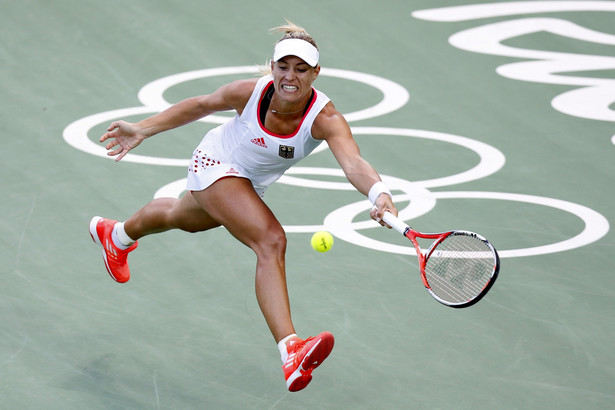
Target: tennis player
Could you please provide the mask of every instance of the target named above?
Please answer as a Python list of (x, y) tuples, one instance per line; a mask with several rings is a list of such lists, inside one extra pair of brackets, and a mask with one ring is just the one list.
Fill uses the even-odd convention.
[(194, 121), (218, 111), (233, 110), (237, 113), (231, 120), (207, 133), (194, 152), (188, 170), (187, 193), (179, 199), (169, 198), (154, 199), (122, 223), (96, 216), (90, 221), (90, 232), (94, 241), (103, 246), (103, 259), (110, 276), (118, 282), (126, 282), (131, 278), (126, 256), (137, 247), (137, 240), (147, 235), (177, 229), (189, 232), (199, 232), (223, 226), (240, 241), (254, 251), (257, 257), (255, 285), (257, 301), (280, 351), (287, 388), (291, 391), (301, 390), (312, 380), (311, 372), (332, 352), (334, 337), (329, 331), (304, 340), (297, 337), (291, 316), (285, 269), (286, 235), (280, 223), (262, 199), (266, 189), (289, 168), (305, 157), (325, 140), (349, 181), (375, 204), (370, 216), (380, 223), (385, 210), (398, 215), (388, 189), (372, 166), (362, 158), (348, 124), (326, 95), (311, 86), (320, 71), (318, 47), (312, 37), (301, 27), (289, 23), (275, 29), (285, 34), (275, 45), (269, 73), (258, 78), (235, 81), (221, 87), (211, 94), (188, 98), (153, 116), (136, 123), (114, 121), (100, 140), (118, 161), (147, 138)]

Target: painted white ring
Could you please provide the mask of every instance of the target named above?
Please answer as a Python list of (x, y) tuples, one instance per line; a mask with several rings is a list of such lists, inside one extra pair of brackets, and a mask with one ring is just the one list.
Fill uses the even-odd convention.
[[(164, 77), (147, 84), (139, 90), (138, 97), (144, 106), (119, 109), (99, 113), (82, 118), (70, 124), (64, 129), (63, 138), (68, 144), (81, 151), (97, 156), (110, 159), (105, 148), (93, 142), (88, 138), (88, 134), (91, 129), (99, 124), (118, 119), (136, 115), (151, 114), (162, 111), (172, 105), (164, 99), (164, 92), (172, 86), (195, 79), (224, 75), (248, 73), (256, 73), (259, 68), (255, 66), (240, 66), (236, 67), (225, 67), (192, 71)], [(350, 121), (371, 118), (389, 113), (398, 109), (407, 103), (410, 95), (405, 88), (398, 84), (383, 78), (368, 74), (345, 70), (322, 68), (321, 75), (347, 79), (361, 82), (379, 89), (383, 94), (383, 100), (374, 106), (344, 115)], [(121, 161), (164, 166), (178, 166), (187, 167), (190, 159), (178, 159), (162, 157), (158, 157), (129, 153)], [(203, 122), (219, 124), (228, 121), (230, 117), (212, 115), (199, 120)], [(322, 146), (317, 152), (324, 150), (327, 146)]]
[[(446, 186), (477, 180), (488, 176), (496, 172), (504, 166), (506, 160), (504, 154), (495, 148), (483, 142), (460, 136), (438, 132), (413, 129), (378, 127), (351, 127), (353, 135), (385, 135), (413, 137), (441, 141), (461, 146), (472, 150), (479, 156), (480, 160), (478, 164), (469, 170), (453, 175), (434, 179), (412, 182), (427, 188)], [(322, 180), (307, 180), (303, 181), (290, 175), (298, 173), (303, 174), (310, 174), (310, 172), (303, 172), (303, 168), (293, 167), (286, 172), (277, 182), (299, 186), (323, 188)], [(328, 183), (340, 190), (351, 190), (355, 189), (348, 183)], [(338, 175), (343, 175), (341, 169)]]
[[(457, 198), (489, 199), (514, 201), (546, 206), (565, 211), (578, 217), (586, 224), (582, 232), (566, 240), (551, 244), (528, 248), (504, 250), (497, 250), (501, 258), (541, 255), (565, 251), (585, 246), (597, 241), (606, 235), (609, 230), (609, 222), (603, 215), (587, 207), (571, 202), (556, 199), (537, 196), (498, 192), (479, 192), (462, 191), (458, 192), (430, 192), (431, 196), (436, 199)], [(371, 249), (385, 252), (410, 255), (416, 255), (414, 248), (408, 244), (404, 246), (395, 245), (366, 237), (353, 229), (352, 221), (355, 216), (369, 208), (372, 204), (362, 201), (339, 208), (328, 215), (324, 221), (324, 228), (328, 230), (336, 237), (350, 243)], [(395, 201), (408, 199), (404, 196), (394, 195)], [(380, 226), (374, 222), (373, 227)]]

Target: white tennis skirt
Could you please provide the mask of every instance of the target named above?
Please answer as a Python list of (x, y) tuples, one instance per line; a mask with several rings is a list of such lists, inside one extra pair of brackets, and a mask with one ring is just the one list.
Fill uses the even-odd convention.
[[(206, 135), (194, 151), (189, 165), (186, 188), (189, 191), (200, 191), (206, 189), (218, 180), (229, 177), (242, 177), (252, 181), (250, 174), (244, 168), (228, 159), (221, 145), (221, 141), (215, 136), (210, 135)], [(257, 187), (252, 184), (260, 197), (263, 197), (267, 187)]]

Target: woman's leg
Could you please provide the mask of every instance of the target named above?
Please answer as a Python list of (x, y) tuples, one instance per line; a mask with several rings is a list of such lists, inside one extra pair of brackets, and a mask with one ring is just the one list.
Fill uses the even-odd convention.
[(207, 189), (190, 194), (211, 218), (210, 224), (214, 221), (225, 226), (231, 234), (254, 251), (257, 257), (255, 285), (257, 300), (276, 343), (291, 334), (295, 333), (291, 318), (290, 306), (286, 283), (285, 266), (286, 236), (282, 227), (271, 211), (254, 190), (250, 181), (244, 178), (231, 177), (219, 180)]
[(215, 227), (220, 226), (195, 200), (191, 193), (186, 193), (181, 199), (169, 198), (159, 198), (151, 201), (125, 221), (124, 225), (124, 229), (127, 235), (135, 241), (147, 235), (166, 231), (172, 229), (180, 229), (189, 232), (198, 232), (207, 230)]

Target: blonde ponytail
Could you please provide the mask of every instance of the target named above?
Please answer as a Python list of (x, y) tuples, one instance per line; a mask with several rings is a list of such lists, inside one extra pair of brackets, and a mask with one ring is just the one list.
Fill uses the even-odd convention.
[(312, 37), (304, 28), (297, 25), (287, 20), (286, 21), (287, 24), (277, 27), (270, 29), (270, 31), (280, 32), (284, 33), (283, 37), (278, 41), (278, 43), (283, 40), (290, 39), (301, 39), (307, 41), (317, 49), (319, 49), (315, 41)]

